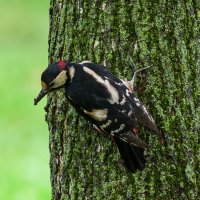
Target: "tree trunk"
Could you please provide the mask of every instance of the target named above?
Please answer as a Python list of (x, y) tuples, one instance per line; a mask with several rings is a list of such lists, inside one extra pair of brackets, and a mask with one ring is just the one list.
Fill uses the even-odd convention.
[[(156, 136), (152, 136), (147, 130), (140, 128), (139, 133), (149, 143), (151, 147), (148, 153), (149, 160), (145, 169), (132, 174), (119, 164), (120, 157), (116, 146), (109, 138), (97, 135), (90, 124), (77, 114), (67, 101), (62, 90), (48, 95), (46, 119), (48, 123), (50, 135), (50, 160), (52, 195), (52, 199), (56, 200), (65, 199), (155, 199), (198, 199), (200, 191), (200, 150), (199, 146), (200, 116), (200, 90), (199, 47), (197, 42), (198, 38), (198, 0), (158, 1), (137, 0), (131, 1), (119, 0), (115, 1), (83, 0), (51, 0), (50, 11), (49, 56), (49, 62), (56, 61), (61, 58), (76, 62), (84, 60), (89, 60), (95, 63), (106, 65), (114, 74), (121, 78), (132, 78), (133, 70), (148, 66), (152, 67), (143, 73), (144, 76), (138, 78), (137, 87), (138, 96), (146, 104), (153, 116), (160, 130), (165, 134), (166, 146), (160, 142)], [(133, 59), (135, 65), (131, 64)]]

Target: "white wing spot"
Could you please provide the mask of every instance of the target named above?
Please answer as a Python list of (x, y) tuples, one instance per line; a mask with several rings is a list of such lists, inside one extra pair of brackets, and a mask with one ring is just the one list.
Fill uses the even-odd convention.
[(136, 104), (138, 107), (142, 105), (141, 104), (138, 98), (135, 97), (133, 98), (136, 103)]
[(128, 113), (129, 118), (133, 113), (133, 111), (131, 109)]
[(122, 86), (123, 84), (124, 83), (116, 82), (114, 83), (117, 85)]
[(139, 108), (140, 104), (141, 103), (136, 102), (136, 106), (138, 106)]
[(91, 112), (84, 109), (83, 108), (84, 113), (85, 113), (97, 121), (102, 121), (106, 119), (107, 118), (107, 114), (108, 110), (106, 109), (92, 109), (92, 111)]
[(149, 116), (149, 114), (145, 106), (143, 104), (143, 107), (142, 105), (143, 109), (148, 116)]
[(99, 127), (103, 129), (106, 128), (110, 125), (111, 125), (112, 121), (110, 120), (108, 120), (107, 123), (104, 124)]
[(129, 91), (130, 90), (126, 89), (126, 95), (129, 96), (130, 96)]
[(154, 120), (147, 110), (145, 106), (144, 105), (142, 106), (144, 111), (147, 115), (151, 122), (152, 121), (154, 123), (155, 123)]
[(124, 95), (123, 96), (123, 97), (120, 103), (120, 105), (124, 105), (126, 101), (126, 99)]
[(114, 135), (112, 134), (117, 133), (121, 131), (125, 128), (125, 124), (121, 124), (119, 128), (112, 131), (111, 130), (111, 135)]

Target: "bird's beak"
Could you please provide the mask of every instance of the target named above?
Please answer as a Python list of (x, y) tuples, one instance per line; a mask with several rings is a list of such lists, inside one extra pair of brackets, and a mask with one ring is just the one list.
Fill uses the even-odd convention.
[(43, 89), (39, 92), (38, 96), (34, 99), (34, 105), (38, 105), (37, 104), (49, 91), (48, 89)]

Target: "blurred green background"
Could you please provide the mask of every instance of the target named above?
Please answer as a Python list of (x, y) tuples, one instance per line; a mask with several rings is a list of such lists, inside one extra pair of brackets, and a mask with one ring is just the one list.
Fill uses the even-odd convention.
[(40, 74), (47, 64), (48, 46), (48, 28), (49, 24), (48, 19), (49, 0), (34, 0), (30, 1), (24, 0), (0, 0), (0, 91), (0, 200), (43, 200), (50, 199), (49, 155), (48, 144), (48, 130), (47, 125), (44, 120), (45, 113), (43, 109), (47, 99), (42, 100), (38, 106), (33, 106), (33, 100), (40, 89)]

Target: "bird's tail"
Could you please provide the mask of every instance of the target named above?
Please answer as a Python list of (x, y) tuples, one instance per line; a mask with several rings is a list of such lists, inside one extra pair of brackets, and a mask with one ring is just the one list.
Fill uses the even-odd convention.
[(144, 150), (143, 148), (132, 145), (116, 137), (114, 137), (116, 143), (118, 147), (121, 157), (123, 160), (125, 165), (130, 172), (133, 172), (139, 169), (140, 170), (144, 169), (146, 162), (144, 155)]

